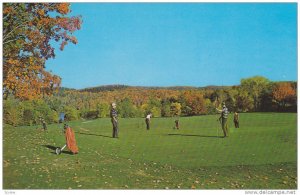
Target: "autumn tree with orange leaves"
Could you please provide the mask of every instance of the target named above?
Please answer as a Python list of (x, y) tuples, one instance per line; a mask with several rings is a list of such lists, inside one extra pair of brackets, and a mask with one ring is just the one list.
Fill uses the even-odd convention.
[(295, 98), (296, 92), (294, 88), (292, 87), (291, 83), (285, 82), (280, 82), (282, 83), (277, 83), (273, 88), (272, 92), (273, 98), (278, 105), (279, 107), (283, 108), (285, 107), (287, 102), (293, 98)]
[(45, 70), (45, 61), (56, 56), (54, 48), (50, 43), (54, 41), (60, 44), (60, 50), (63, 50), (67, 43), (77, 44), (77, 40), (73, 33), (81, 28), (82, 21), (80, 16), (74, 17), (67, 17), (66, 15), (71, 12), (69, 3), (4, 3), (3, 6), (3, 94), (5, 99), (9, 93), (20, 99), (36, 99), (53, 93), (60, 85), (61, 78)]

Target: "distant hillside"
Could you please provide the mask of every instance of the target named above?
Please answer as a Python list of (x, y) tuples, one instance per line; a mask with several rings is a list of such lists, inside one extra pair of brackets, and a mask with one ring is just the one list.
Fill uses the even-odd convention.
[[(186, 86), (171, 86), (167, 87), (151, 86), (133, 86), (116, 84), (114, 85), (104, 85), (100, 86), (92, 87), (81, 89), (75, 89), (71, 88), (63, 87), (60, 88), (59, 93), (62, 93), (66, 91), (70, 91), (89, 92), (95, 93), (100, 92), (113, 91), (125, 89), (158, 89), (177, 90), (177, 91), (184, 90), (195, 90), (199, 89), (204, 90), (210, 89), (208, 90), (221, 90), (233, 88), (238, 86), (235, 85), (231, 86), (221, 86), (211, 85), (202, 87)], [(283, 83), (285, 82), (290, 83), (294, 85), (296, 85), (297, 82), (293, 81), (278, 81), (272, 83)]]
[(72, 88), (62, 87), (58, 88), (61, 90), (59, 91), (75, 91), (77, 89)]
[(102, 85), (104, 86), (91, 87), (78, 90), (78, 91), (83, 92), (92, 92), (94, 93), (108, 91), (113, 91), (123, 89), (160, 89), (179, 90), (185, 90), (202, 89), (212, 89), (212, 90), (228, 88), (230, 86), (208, 86), (202, 87), (184, 86), (173, 86), (167, 87), (149, 86), (137, 86), (119, 85)]
[(65, 93), (63, 92), (72, 91), (76, 91), (76, 89), (63, 87), (60, 87), (57, 93), (54, 94), (59, 95), (61, 95)]
[(98, 92), (107, 91), (111, 91), (123, 89), (130, 88), (130, 86), (124, 85), (105, 85), (101, 86), (93, 87), (85, 88), (78, 91), (85, 92), (96, 92), (94, 93)]

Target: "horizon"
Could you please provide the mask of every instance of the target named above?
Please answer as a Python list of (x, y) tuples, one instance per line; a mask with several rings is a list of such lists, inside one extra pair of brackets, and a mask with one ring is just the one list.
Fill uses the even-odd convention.
[[(92, 88), (105, 87), (121, 86), (128, 87), (133, 87), (150, 88), (182, 88), (199, 88), (216, 87), (228, 87), (239, 86), (240, 84), (241, 83), (234, 85), (214, 85), (196, 86), (191, 86), (179, 85), (161, 86), (157, 86), (139, 85), (135, 85), (117, 84), (111, 84), (99, 85), (91, 86), (83, 88), (71, 88), (63, 86), (59, 87), (62, 88), (73, 89), (77, 90), (92, 89)], [(296, 82), (297, 84), (297, 80), (285, 80), (275, 81), (269, 80), (269, 81), (274, 83), (275, 82)], [(248, 79), (246, 78), (245, 78), (243, 79)]]
[(162, 87), (175, 86), (193, 86), (197, 87), (213, 85), (218, 86), (226, 86), (239, 85), (241, 79), (260, 75), (274, 81), (297, 81), (297, 3), (291, 3), (189, 3), (71, 3), (71, 16), (81, 15), (83, 20), (82, 29), (74, 33), (78, 40), (78, 45), (68, 44), (63, 52), (58, 51), (56, 45), (56, 58), (46, 61), (46, 69), (62, 78), (61, 87), (81, 89), (97, 86), (111, 85), (111, 83), (123, 83), (119, 85), (140, 86), (158, 86)]

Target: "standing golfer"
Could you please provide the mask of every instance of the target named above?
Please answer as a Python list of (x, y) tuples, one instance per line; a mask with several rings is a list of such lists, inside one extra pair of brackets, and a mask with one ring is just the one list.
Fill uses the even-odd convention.
[(228, 137), (229, 136), (228, 133), (229, 135), (228, 129), (228, 125), (227, 121), (229, 112), (228, 111), (227, 107), (226, 107), (225, 103), (223, 103), (222, 110), (220, 110), (216, 108), (217, 111), (221, 113), (221, 118), (220, 116), (221, 120), (222, 128), (224, 135), (224, 137)]
[(175, 121), (175, 125), (174, 129), (177, 128), (175, 129), (179, 129), (179, 119), (176, 119)]
[(239, 128), (239, 115), (236, 111), (234, 114), (234, 122), (235, 128)]
[(47, 126), (45, 121), (44, 118), (43, 119), (40, 115), (40, 120), (42, 124), (44, 132), (45, 131), (47, 130)]
[(118, 138), (118, 121), (117, 116), (116, 103), (112, 103), (112, 106), (110, 114), (111, 118), (111, 120), (113, 127), (113, 138)]
[(150, 119), (152, 115), (150, 112), (146, 117), (145, 121), (146, 123), (147, 130), (150, 130)]

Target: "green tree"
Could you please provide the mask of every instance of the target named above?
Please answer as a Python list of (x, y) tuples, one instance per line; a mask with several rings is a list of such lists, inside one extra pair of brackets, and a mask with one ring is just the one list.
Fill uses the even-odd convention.
[(205, 106), (207, 110), (207, 113), (205, 114), (215, 114), (216, 113), (216, 109), (214, 109), (218, 106), (216, 104), (212, 103), (210, 99), (205, 99)]
[(244, 111), (242, 112), (252, 111), (254, 108), (254, 102), (253, 98), (249, 96), (248, 92), (242, 89), (241, 90), (240, 88), (239, 93), (236, 99), (236, 103), (237, 111)]
[(171, 112), (171, 116), (180, 116), (181, 114), (181, 104), (177, 102), (173, 102), (173, 104), (172, 102), (170, 106)]
[(131, 117), (135, 117), (136, 113), (136, 110), (133, 104), (129, 98), (126, 98), (117, 103), (117, 108), (119, 115), (120, 116), (124, 118)]
[(6, 99), (8, 100), (4, 100), (3, 103), (3, 119), (4, 123), (9, 124), (15, 126), (19, 125), (22, 122), (23, 110), (20, 104), (20, 101), (17, 100), (13, 98), (10, 97)]
[(151, 112), (153, 117), (161, 117), (161, 109), (157, 107), (155, 107), (155, 106), (151, 108), (150, 111)]
[(166, 117), (170, 117), (171, 115), (171, 104), (169, 100), (168, 99), (164, 99), (162, 102), (161, 111), (161, 116)]
[(68, 121), (77, 120), (79, 116), (79, 115), (78, 111), (74, 108), (69, 106), (65, 106), (64, 109), (65, 116), (65, 120)]
[(145, 113), (144, 113), (145, 115), (149, 113), (150, 111), (154, 117), (161, 117), (161, 104), (160, 100), (154, 97), (150, 97), (152, 98), (149, 98), (148, 102), (145, 107), (146, 109), (145, 108)]
[(241, 88), (243, 91), (247, 91), (249, 96), (253, 99), (254, 106), (254, 110), (257, 111), (259, 110), (260, 102), (260, 98), (263, 94), (270, 86), (270, 82), (267, 78), (259, 76), (249, 78), (241, 80)]
[(102, 103), (97, 105), (97, 109), (99, 113), (99, 117), (102, 118), (108, 117), (110, 113), (110, 108), (109, 104), (105, 103)]
[(34, 105), (32, 101), (23, 101), (21, 104), (23, 111), (22, 124), (25, 125), (31, 125), (36, 124), (35, 117), (36, 114), (34, 113), (36, 112), (35, 109)]

